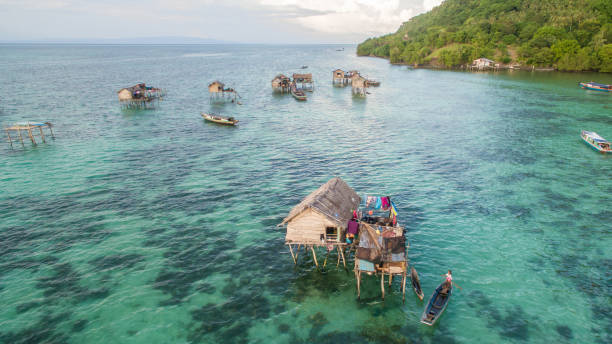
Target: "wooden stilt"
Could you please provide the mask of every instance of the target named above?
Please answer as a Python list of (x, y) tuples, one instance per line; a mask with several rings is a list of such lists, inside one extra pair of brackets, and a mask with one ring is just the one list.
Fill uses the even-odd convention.
[[(346, 268), (346, 261), (343, 253), (343, 249), (341, 247), (340, 249), (340, 253), (343, 263), (345, 270)], [(350, 254), (350, 251), (349, 252)]]
[(381, 275), (381, 286), (382, 298), (384, 301), (385, 296), (384, 281), (384, 272), (382, 272)]
[(13, 147), (12, 142), (11, 135), (10, 137), (10, 132), (7, 128), (6, 130), (7, 136), (9, 140), (9, 142), (11, 146), (11, 148)]
[(328, 260), (329, 254), (330, 251), (328, 250), (326, 254), (326, 256), (324, 260), (323, 269), (325, 269), (327, 260)]
[(28, 133), (28, 137), (29, 136), (31, 140), (33, 145), (36, 145), (36, 142), (33, 136), (31, 128), (29, 128), (27, 129)]
[(22, 146), (25, 146), (23, 140), (22, 134), (21, 133), (21, 129), (18, 129), (18, 133), (19, 135), (20, 141), (22, 144)]
[(318, 269), (319, 266), (316, 255), (314, 248), (314, 245), (311, 245), (311, 250), (313, 254), (313, 258), (315, 263)]
[(406, 272), (403, 273), (402, 284), (402, 299), (404, 303), (405, 301), (405, 296), (406, 280)]
[(357, 285), (358, 300), (360, 297), (360, 283), (361, 275), (361, 271), (358, 270), (356, 273)]
[(297, 261), (293, 251), (292, 246), (291, 244), (287, 245), (289, 246), (290, 252), (294, 262), (294, 264), (297, 264)]
[(393, 284), (392, 283), (393, 274), (391, 274), (389, 275), (389, 279), (388, 283), (389, 287)]
[(51, 124), (48, 124), (48, 127), (50, 131), (52, 138), (55, 139), (55, 137), (53, 131), (51, 127)]
[(295, 255), (295, 259), (297, 263), (300, 248), (301, 246), (301, 244), (298, 244)]
[(340, 245), (336, 245), (337, 251), (338, 252), (337, 257), (337, 262), (336, 267), (340, 266), (339, 265), (340, 259), (340, 254), (341, 248), (340, 250)]
[(42, 127), (39, 127), (41, 138), (44, 143), (46, 143)]

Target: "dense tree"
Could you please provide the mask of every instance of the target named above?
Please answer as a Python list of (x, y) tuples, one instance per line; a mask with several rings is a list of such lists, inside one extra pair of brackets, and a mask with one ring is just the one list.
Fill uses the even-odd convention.
[(446, 0), (439, 6), (402, 24), (396, 33), (369, 39), (359, 45), (357, 49), (358, 55), (371, 55), (389, 58), (392, 63), (428, 63), (446, 67), (455, 67), (463, 65), (478, 57), (486, 57), (505, 63), (516, 63), (540, 66), (550, 66), (563, 70), (596, 70), (612, 73), (612, 0)]

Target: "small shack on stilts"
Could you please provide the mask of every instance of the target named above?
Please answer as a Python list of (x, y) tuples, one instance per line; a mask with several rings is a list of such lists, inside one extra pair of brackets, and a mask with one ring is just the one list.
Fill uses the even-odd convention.
[(272, 88), (274, 92), (283, 93), (289, 93), (291, 90), (291, 79), (288, 77), (282, 74), (278, 74), (271, 82)]
[(23, 137), (22, 130), (27, 134), (33, 145), (37, 144), (35, 137), (37, 135), (41, 138), (42, 142), (46, 143), (45, 135), (43, 129), (48, 129), (50, 134), (53, 139), (55, 138), (52, 128), (52, 124), (49, 122), (40, 123), (42, 122), (21, 122), (5, 128), (5, 131), (10, 144), (12, 149), (13, 145), (13, 139), (11, 136), (11, 132), (17, 132), (16, 138), (18, 138), (22, 145), (25, 146)]
[(217, 102), (223, 102), (230, 101), (233, 103), (237, 103), (237, 98), (240, 98), (240, 96), (236, 90), (232, 88), (226, 88), (222, 82), (218, 81), (214, 81), (208, 85), (209, 99), (210, 103)]
[(148, 86), (144, 83), (140, 83), (130, 87), (120, 89), (117, 93), (122, 108), (127, 109), (143, 109), (152, 108), (156, 105), (157, 101), (162, 100), (163, 96), (165, 96), (165, 91), (162, 89)]
[(367, 80), (367, 79), (358, 74), (353, 74), (351, 80), (352, 89), (352, 93), (353, 95), (364, 96), (365, 98), (366, 92), (366, 88), (368, 87)]
[[(407, 245), (404, 228), (399, 225), (396, 220), (397, 212), (395, 205), (388, 196), (383, 197), (373, 196), (366, 196), (364, 211), (369, 208), (368, 214), (373, 214), (374, 210), (388, 212), (386, 216), (358, 216), (359, 231), (357, 247), (355, 255), (355, 275), (357, 282), (357, 293), (360, 298), (360, 287), (362, 274), (372, 275), (380, 273), (382, 298), (385, 298), (385, 275), (388, 275), (388, 283), (390, 287), (394, 276), (401, 276), (401, 287), (403, 301), (405, 297), (405, 291), (407, 275)], [(357, 214), (363, 214), (360, 210)]]
[(314, 84), (311, 73), (305, 74), (300, 74), (294, 73), (293, 76), (293, 82), (298, 90), (307, 91), (313, 91), (314, 89)]
[(332, 82), (334, 86), (345, 86), (349, 84), (351, 80), (350, 76), (350, 72), (346, 72), (341, 69), (337, 69), (333, 71), (332, 72)]
[[(338, 266), (341, 259), (346, 268), (346, 261), (344, 250), (347, 245), (346, 238), (347, 225), (360, 203), (361, 199), (353, 189), (340, 178), (336, 177), (324, 184), (305, 198), (291, 210), (288, 216), (278, 226), (286, 225), (286, 230), (285, 244), (289, 246), (289, 250), (296, 265), (301, 247), (312, 252), (315, 265), (319, 267), (315, 248), (325, 247), (328, 254), (335, 249), (338, 254)], [(323, 264), (325, 268), (327, 258)]]

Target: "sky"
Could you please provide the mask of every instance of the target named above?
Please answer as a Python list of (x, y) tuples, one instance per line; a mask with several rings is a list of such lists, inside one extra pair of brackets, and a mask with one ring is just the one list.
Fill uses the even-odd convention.
[(0, 0), (0, 41), (22, 41), (113, 39), (151, 37), (187, 37), (204, 38), (243, 43), (297, 44), (302, 43), (358, 43), (369, 37), (395, 32), (403, 22), (440, 4), (443, 0), (140, 0)]

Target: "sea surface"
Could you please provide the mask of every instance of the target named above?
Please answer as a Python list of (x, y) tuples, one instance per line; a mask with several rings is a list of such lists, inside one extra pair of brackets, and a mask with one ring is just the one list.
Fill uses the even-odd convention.
[[(188, 45), (184, 46), (0, 45), (0, 127), (24, 120), (53, 122), (56, 139), (43, 144), (10, 147), (3, 132), (0, 154), (0, 343), (612, 343), (612, 156), (602, 156), (581, 142), (580, 129), (588, 129), (612, 140), (612, 95), (578, 88), (578, 81), (612, 82), (612, 74), (507, 72), (475, 73), (411, 69), (380, 59), (354, 56), (355, 46), (331, 46)], [(360, 194), (390, 195), (398, 207), (400, 223), (407, 228), (410, 264), (418, 270), (427, 300), (448, 268), (462, 291), (456, 288), (446, 311), (433, 328), (418, 323), (424, 307), (409, 287), (403, 304), (398, 278), (381, 301), (379, 278), (365, 275), (359, 300), (351, 260), (346, 271), (332, 253), (323, 272), (314, 267), (312, 257), (301, 252), (296, 267), (284, 242), (284, 229), (277, 226), (295, 204), (331, 177), (340, 176)], [(167, 95), (155, 110), (120, 110), (116, 91), (139, 82), (166, 89)], [(272, 92), (270, 82), (277, 73), (313, 72), (316, 88), (305, 103)], [(332, 87), (330, 74), (334, 68), (355, 69), (382, 82), (364, 98), (352, 97), (350, 88)], [(217, 79), (238, 90), (241, 104), (209, 105), (207, 84)], [(213, 111), (240, 119), (239, 127), (224, 127), (202, 121), (200, 111)]]

